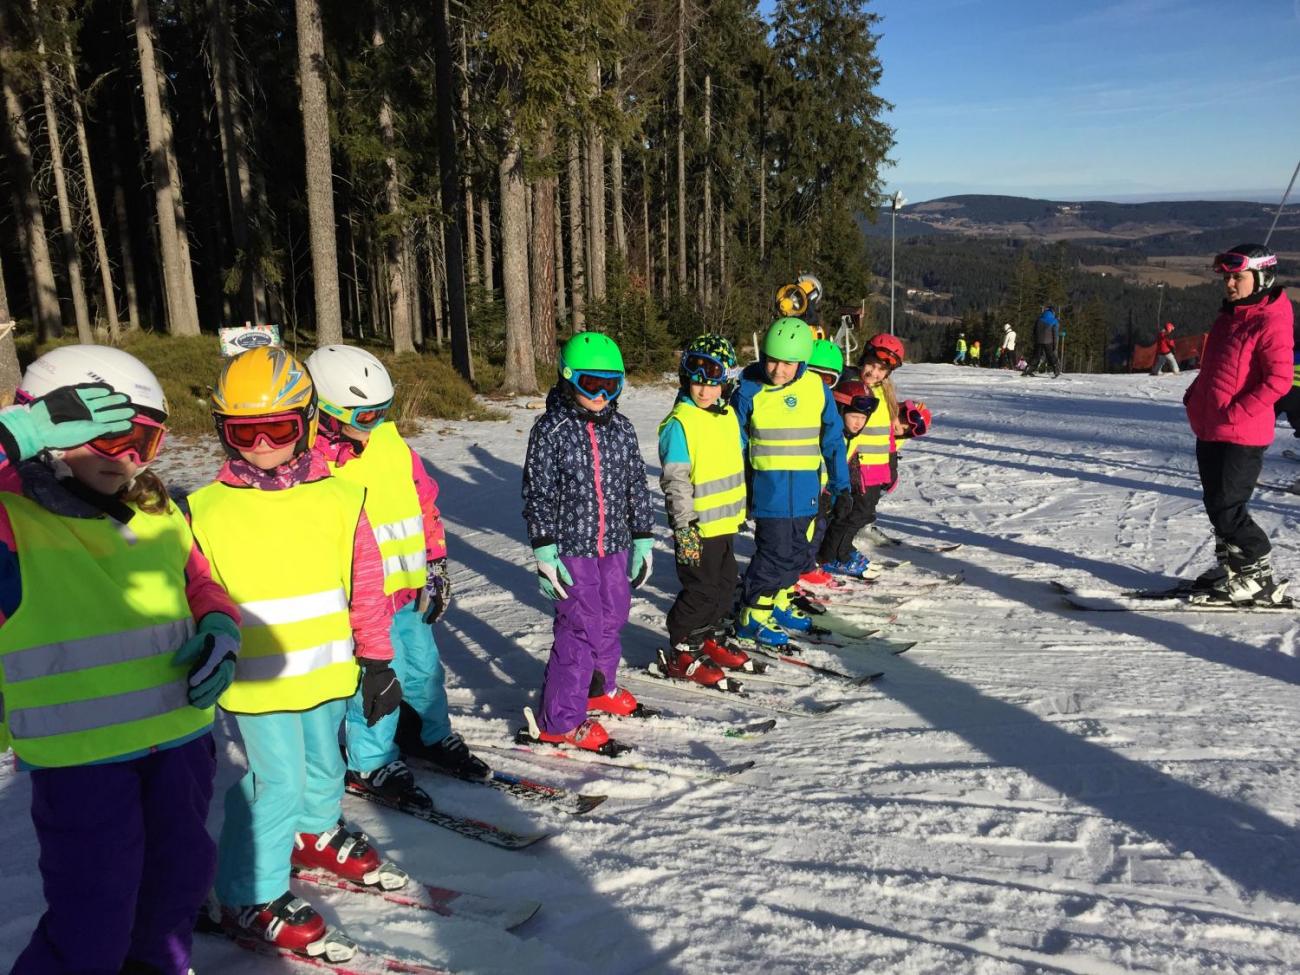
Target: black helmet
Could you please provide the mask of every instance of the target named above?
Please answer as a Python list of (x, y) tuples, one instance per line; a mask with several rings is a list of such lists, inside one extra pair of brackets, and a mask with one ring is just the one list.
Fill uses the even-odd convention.
[(1213, 270), (1219, 273), (1231, 274), (1250, 269), (1254, 277), (1256, 293), (1273, 287), (1275, 280), (1276, 255), (1262, 244), (1246, 243), (1236, 246), (1225, 252), (1216, 255), (1212, 264)]

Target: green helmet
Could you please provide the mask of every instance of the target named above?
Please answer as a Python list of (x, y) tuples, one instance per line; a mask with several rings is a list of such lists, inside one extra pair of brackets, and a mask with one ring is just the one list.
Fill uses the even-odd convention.
[(600, 332), (579, 332), (568, 339), (561, 350), (560, 359), (560, 377), (567, 380), (572, 378), (575, 372), (582, 371), (609, 372), (625, 372), (624, 365), (620, 349), (615, 341)]
[(803, 363), (808, 361), (813, 349), (814, 341), (812, 331), (802, 319), (786, 317), (777, 320), (770, 326), (764, 337), (762, 348), (763, 355), (768, 358), (778, 360)]
[(808, 359), (808, 367), (838, 374), (844, 370), (844, 359), (842, 350), (832, 341), (825, 339), (816, 339), (813, 344), (812, 351)]

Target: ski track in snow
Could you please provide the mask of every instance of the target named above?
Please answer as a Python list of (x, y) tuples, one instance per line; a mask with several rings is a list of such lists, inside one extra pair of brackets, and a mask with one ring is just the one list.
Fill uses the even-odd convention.
[[(740, 702), (636, 684), (634, 691), (666, 712), (662, 721), (610, 723), (614, 734), (639, 746), (629, 758), (654, 767), (646, 772), (500, 751), (484, 754), (500, 768), (612, 797), (583, 818), (548, 812), (481, 787), (421, 776), (442, 805), (517, 829), (548, 828), (556, 835), (522, 853), (495, 849), (349, 798), (344, 811), (416, 879), (474, 892), (544, 900), (543, 912), (512, 934), (313, 890), (311, 899), (361, 941), (384, 942), (465, 972), (909, 973), (1279, 973), (1300, 970), (1300, 696), (1299, 625), (1293, 616), (1077, 612), (1048, 587), (1053, 578), (1081, 587), (1136, 586), (1203, 568), (1212, 552), (1180, 397), (1190, 377), (1072, 376), (1067, 384), (1025, 379), (1011, 372), (910, 364), (897, 375), (900, 391), (934, 409), (933, 434), (903, 447), (900, 488), (881, 503), (881, 527), (903, 537), (965, 543), (952, 553), (905, 550), (911, 565), (889, 572), (876, 590), (906, 597), (884, 637), (920, 643), (898, 658), (871, 649), (809, 646), (809, 660), (849, 671), (885, 670), (885, 678), (867, 687), (751, 685), (764, 700), (847, 702), (826, 717), (780, 717), (770, 734), (738, 741), (721, 732), (770, 717)], [(539, 685), (550, 638), (550, 612), (537, 587), (520, 515), (520, 466), (533, 413), (516, 403), (504, 423), (433, 422), (412, 439), (439, 478), (457, 601), (438, 630), (456, 726), (471, 739), (505, 744)], [(0, 773), (0, 846), (8, 852), (0, 903), (0, 971), (20, 952), (42, 909), (26, 778), (5, 763)], [(624, 644), (630, 665), (650, 662), (676, 585), (669, 535), (661, 513), (654, 576), (636, 596)], [(1267, 492), (1252, 507), (1273, 540), (1279, 570), (1298, 573), (1296, 499)], [(622, 406), (636, 423), (656, 494), (655, 426), (671, 405), (669, 387), (628, 389)], [(218, 459), (211, 445), (170, 442), (161, 471), (190, 489), (210, 478)], [(202, 936), (194, 960), (199, 975), (289, 970)], [(223, 788), (239, 774), (239, 746), (227, 743), (211, 819), (218, 828)], [(909, 593), (908, 581), (961, 571), (965, 583)], [(1272, 448), (1263, 480), (1290, 481), (1296, 468)], [(754, 758), (756, 767), (732, 778), (705, 780), (696, 773)], [(863, 604), (835, 608), (839, 616), (868, 626), (881, 623)]]

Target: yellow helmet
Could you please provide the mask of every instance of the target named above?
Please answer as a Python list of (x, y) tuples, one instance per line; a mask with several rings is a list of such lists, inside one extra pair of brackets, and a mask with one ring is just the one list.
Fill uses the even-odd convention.
[(213, 414), (219, 437), (228, 455), (238, 457), (240, 452), (226, 437), (225, 425), (227, 420), (294, 414), (301, 419), (301, 433), (295, 448), (295, 455), (309, 449), (314, 441), (318, 427), (317, 395), (309, 373), (300, 361), (282, 348), (266, 346), (251, 349), (225, 362), (212, 396)]

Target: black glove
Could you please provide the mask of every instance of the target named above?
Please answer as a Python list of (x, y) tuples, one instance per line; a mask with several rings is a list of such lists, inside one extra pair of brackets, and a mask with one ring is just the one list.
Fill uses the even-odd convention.
[(399, 681), (388, 661), (363, 659), (359, 661), (362, 669), (361, 684), (363, 711), (368, 726), (372, 726), (382, 718), (390, 714), (398, 708), (402, 699), (402, 689)]
[(445, 557), (427, 562), (426, 570), (426, 584), (423, 591), (426, 601), (427, 607), (422, 618), (425, 623), (431, 625), (437, 622), (450, 606), (452, 597), (452, 587)]
[(842, 491), (836, 496), (832, 511), (832, 520), (837, 521), (842, 521), (847, 519), (851, 514), (853, 503), (852, 495), (850, 491)]

